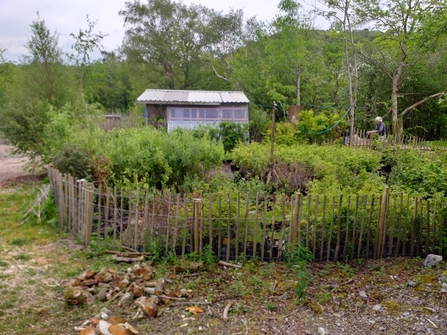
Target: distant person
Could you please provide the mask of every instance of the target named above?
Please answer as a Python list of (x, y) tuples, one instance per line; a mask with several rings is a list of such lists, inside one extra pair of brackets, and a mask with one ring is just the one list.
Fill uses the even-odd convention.
[(367, 134), (369, 135), (377, 133), (379, 135), (379, 139), (381, 140), (385, 140), (386, 138), (386, 126), (381, 117), (376, 117), (375, 119), (376, 127), (376, 128), (377, 129), (368, 131)]

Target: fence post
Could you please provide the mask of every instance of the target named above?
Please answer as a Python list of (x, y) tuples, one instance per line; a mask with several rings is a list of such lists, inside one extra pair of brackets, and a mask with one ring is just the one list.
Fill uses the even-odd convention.
[(199, 254), (201, 253), (199, 241), (200, 231), (200, 208), (201, 208), (200, 204), (202, 200), (202, 198), (195, 198), (194, 196), (193, 201), (193, 225), (194, 223), (193, 232), (194, 236), (193, 237), (194, 244), (193, 247), (193, 251), (197, 252)]
[(295, 203), (293, 214), (293, 225), (291, 235), (291, 244), (295, 243), (297, 238), (300, 239), (301, 231), (300, 220), (302, 204), (302, 194), (298, 193), (295, 198), (296, 202)]
[(375, 245), (374, 258), (381, 258), (383, 254), (383, 250), (385, 242), (386, 230), (388, 213), (389, 203), (389, 186), (385, 187), (380, 208), (376, 238)]
[(84, 247), (88, 247), (90, 245), (92, 229), (93, 219), (93, 198), (94, 188), (93, 184), (89, 183), (88, 182), (86, 189), (86, 194), (85, 198), (86, 206), (84, 228)]

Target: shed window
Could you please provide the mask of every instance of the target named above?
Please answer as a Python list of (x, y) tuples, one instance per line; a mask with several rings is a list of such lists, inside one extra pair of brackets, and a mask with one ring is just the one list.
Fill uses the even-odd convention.
[(247, 119), (246, 114), (246, 110), (244, 109), (235, 109), (234, 112), (234, 119), (237, 120), (245, 120)]

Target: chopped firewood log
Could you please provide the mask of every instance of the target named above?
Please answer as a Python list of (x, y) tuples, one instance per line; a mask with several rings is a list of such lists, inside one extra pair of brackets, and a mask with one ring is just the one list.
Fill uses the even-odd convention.
[(180, 289), (176, 291), (176, 295), (178, 298), (185, 297), (187, 296), (187, 292), (186, 289)]
[(133, 293), (135, 297), (139, 297), (143, 294), (143, 290), (140, 286), (136, 285), (134, 285), (133, 289)]
[(120, 262), (131, 263), (133, 262), (144, 261), (144, 256), (134, 257), (120, 257), (116, 255), (113, 256), (113, 257), (115, 261), (119, 263)]
[(160, 303), (160, 300), (158, 296), (154, 295), (153, 294), (150, 298), (146, 299), (146, 301), (151, 302), (157, 305)]
[(165, 289), (164, 292), (165, 295), (169, 297), (174, 297), (176, 296), (175, 291), (173, 291), (169, 289)]
[(218, 264), (223, 266), (235, 268), (242, 268), (242, 265), (238, 264), (234, 264), (222, 261), (219, 261)]
[(152, 317), (156, 317), (158, 312), (158, 307), (156, 304), (149, 302), (143, 306), (143, 310), (147, 315)]
[(132, 333), (122, 325), (113, 325), (109, 327), (109, 330), (110, 334), (115, 335), (131, 335)]
[(89, 279), (93, 278), (96, 273), (96, 271), (92, 270), (88, 270), (85, 274), (85, 279)]
[(71, 287), (70, 289), (69, 287), (65, 294), (65, 301), (70, 304), (75, 305), (77, 305), (85, 303), (87, 299), (87, 295), (86, 294), (83, 290)]
[(93, 286), (98, 284), (98, 281), (94, 279), (90, 279), (82, 281), (81, 285), (83, 286), (90, 287), (88, 286)]
[(147, 287), (145, 288), (144, 289), (144, 293), (148, 295), (151, 295), (155, 294), (155, 287)]
[(154, 289), (157, 285), (157, 281), (154, 281), (150, 282), (145, 282), (145, 286), (148, 287), (154, 287)]
[(188, 271), (195, 272), (199, 271), (200, 268), (203, 267), (203, 263), (201, 262), (190, 262), (192, 263), (184, 264), (180, 264), (176, 266), (174, 270), (175, 270), (176, 273), (179, 273)]
[(163, 294), (164, 290), (164, 286), (165, 282), (164, 278), (160, 278), (157, 283), (157, 286), (155, 288), (155, 294), (159, 296)]

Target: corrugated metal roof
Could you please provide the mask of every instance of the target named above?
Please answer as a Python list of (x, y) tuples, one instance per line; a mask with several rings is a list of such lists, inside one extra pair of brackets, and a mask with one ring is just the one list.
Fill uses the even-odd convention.
[(148, 104), (152, 103), (157, 104), (168, 104), (172, 103), (179, 104), (210, 104), (233, 103), (249, 103), (248, 99), (242, 91), (204, 91), (182, 90), (162, 90), (146, 89), (137, 99), (137, 103), (141, 103)]

